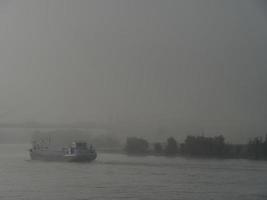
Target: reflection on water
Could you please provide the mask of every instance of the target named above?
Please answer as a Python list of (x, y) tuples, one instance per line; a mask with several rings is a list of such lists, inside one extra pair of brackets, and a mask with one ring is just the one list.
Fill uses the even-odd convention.
[(49, 162), (30, 161), (27, 153), (28, 145), (0, 145), (0, 199), (28, 199), (66, 200), (105, 199), (185, 199), (191, 200), (199, 199), (267, 199), (267, 162), (261, 161), (235, 160), (205, 160), (178, 158), (170, 158), (150, 156), (139, 157), (135, 157), (119, 154), (101, 154), (100, 152), (96, 161), (91, 163), (71, 163)]

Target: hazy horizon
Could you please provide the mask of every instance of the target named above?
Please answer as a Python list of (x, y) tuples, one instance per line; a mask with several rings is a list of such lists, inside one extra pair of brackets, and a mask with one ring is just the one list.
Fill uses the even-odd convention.
[(168, 136), (185, 137), (183, 135), (203, 133), (210, 135), (223, 134), (228, 140), (236, 142), (267, 133), (267, 55), (267, 35), (266, 12), (267, 4), (262, 0), (224, 0), (197, 1), (189, 0), (174, 1), (150, 0), (143, 1), (117, 0), (99, 0), (83, 1), (61, 0), (5, 0), (0, 2), (0, 92), (1, 96), (0, 107), (0, 123), (22, 123), (26, 122), (59, 123), (92, 122), (103, 124), (111, 124), (116, 133), (128, 135), (154, 135), (160, 138)]

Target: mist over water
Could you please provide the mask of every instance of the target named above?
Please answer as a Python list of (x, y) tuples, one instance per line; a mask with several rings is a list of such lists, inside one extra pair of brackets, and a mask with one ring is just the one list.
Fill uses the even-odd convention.
[(171, 200), (178, 199), (190, 200), (205, 199), (211, 199), (262, 200), (267, 198), (266, 187), (267, 181), (266, 177), (267, 163), (244, 160), (225, 160), (207, 159), (205, 160), (177, 158), (169, 158), (152, 156), (136, 157), (127, 156), (122, 154), (99, 154), (99, 158), (94, 163), (72, 163), (50, 162), (31, 161), (26, 151), (29, 146), (25, 145), (0, 145), (0, 174), (1, 178), (0, 183), (0, 197), (4, 200), (15, 200), (13, 199), (28, 200), (42, 199), (51, 200), (76, 200), (99, 199), (167, 199)]

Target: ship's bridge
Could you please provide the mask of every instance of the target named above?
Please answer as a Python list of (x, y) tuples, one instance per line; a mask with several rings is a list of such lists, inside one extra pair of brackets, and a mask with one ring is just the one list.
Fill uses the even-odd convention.
[(87, 149), (87, 143), (85, 142), (73, 142), (71, 146), (72, 148), (81, 149)]

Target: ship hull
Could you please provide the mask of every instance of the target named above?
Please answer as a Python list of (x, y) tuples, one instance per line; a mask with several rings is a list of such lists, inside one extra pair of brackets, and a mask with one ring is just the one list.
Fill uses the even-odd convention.
[(57, 161), (74, 162), (90, 162), (96, 159), (97, 155), (96, 153), (85, 154), (83, 155), (65, 155), (61, 152), (52, 152), (54, 153), (48, 152), (31, 152), (30, 150), (30, 156), (32, 160), (52, 161)]

